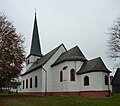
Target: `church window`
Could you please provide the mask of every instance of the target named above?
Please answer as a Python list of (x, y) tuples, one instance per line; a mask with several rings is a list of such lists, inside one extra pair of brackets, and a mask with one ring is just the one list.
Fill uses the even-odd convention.
[(30, 63), (29, 59), (30, 58), (26, 59), (26, 64), (28, 65)]
[(23, 81), (23, 90), (24, 88), (24, 79)]
[(27, 60), (27, 66), (30, 62), (29, 61), (29, 57)]
[(27, 62), (29, 64), (30, 63), (29, 58)]
[(28, 88), (28, 79), (26, 79), (26, 88)]
[(64, 81), (63, 80), (63, 71), (61, 69), (60, 74), (60, 82)]
[(108, 77), (109, 76), (105, 75), (105, 85), (108, 85), (109, 84)]
[(35, 87), (39, 86), (38, 85), (38, 79), (36, 75), (35, 77)]
[(89, 86), (89, 78), (90, 77), (86, 76), (84, 78), (84, 86)]
[(76, 70), (72, 69), (70, 71), (70, 77), (71, 81), (75, 81), (75, 71)]
[(30, 88), (32, 88), (32, 78), (30, 78)]

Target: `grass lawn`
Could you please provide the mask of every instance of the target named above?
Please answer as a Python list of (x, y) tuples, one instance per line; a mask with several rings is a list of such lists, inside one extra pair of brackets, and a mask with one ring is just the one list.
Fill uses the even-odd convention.
[(37, 96), (27, 95), (11, 94), (0, 94), (0, 106), (120, 106), (120, 94), (113, 95), (113, 97), (109, 98), (93, 98), (81, 97), (77, 96), (77, 97), (59, 96)]

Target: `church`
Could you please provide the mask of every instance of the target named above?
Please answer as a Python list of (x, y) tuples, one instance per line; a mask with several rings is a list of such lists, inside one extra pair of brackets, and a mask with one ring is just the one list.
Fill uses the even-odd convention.
[(63, 45), (65, 44), (61, 44), (46, 54), (42, 53), (40, 44), (38, 28), (37, 23), (36, 12), (35, 15), (33, 30), (31, 46), (29, 55), (26, 58), (26, 72), (21, 75), (21, 84), (18, 93), (26, 94), (47, 95), (51, 95), (62, 96), (60, 95), (67, 96), (78, 96), (99, 97), (109, 97), (111, 96), (110, 83), (110, 71), (109, 71), (100, 57), (91, 60), (87, 60), (87, 59), (82, 52), (78, 46), (72, 47), (71, 49), (67, 50), (67, 48)]

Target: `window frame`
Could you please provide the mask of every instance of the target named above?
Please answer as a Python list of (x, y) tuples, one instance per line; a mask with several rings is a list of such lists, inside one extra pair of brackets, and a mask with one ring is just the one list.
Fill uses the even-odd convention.
[(75, 69), (71, 69), (70, 72), (70, 81), (75, 81), (76, 77), (75, 79)]
[(85, 76), (84, 79), (84, 86), (89, 86), (89, 76)]
[(39, 77), (35, 76), (35, 88), (39, 87), (38, 86), (38, 78)]
[(30, 79), (30, 88), (32, 88), (32, 76)]
[(107, 75), (105, 75), (104, 80), (105, 81), (105, 85), (108, 85), (109, 83), (109, 79)]
[(60, 82), (63, 82), (63, 71), (61, 69), (60, 74)]
[(28, 89), (28, 79), (26, 79), (26, 89)]
[(23, 90), (25, 88), (24, 83), (25, 85), (24, 79), (23, 81)]

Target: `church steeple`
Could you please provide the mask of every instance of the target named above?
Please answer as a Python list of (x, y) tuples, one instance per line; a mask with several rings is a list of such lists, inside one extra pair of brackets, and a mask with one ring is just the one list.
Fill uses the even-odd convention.
[(41, 49), (40, 44), (39, 35), (37, 23), (36, 12), (35, 13), (34, 25), (33, 30), (32, 41), (31, 45), (30, 54), (31, 55), (42, 57)]

